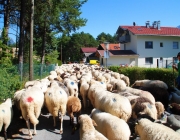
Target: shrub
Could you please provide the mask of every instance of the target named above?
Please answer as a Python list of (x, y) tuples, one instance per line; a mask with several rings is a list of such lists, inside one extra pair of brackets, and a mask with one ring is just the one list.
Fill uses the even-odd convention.
[(125, 67), (113, 66), (109, 68), (110, 70), (115, 71), (116, 71), (116, 73), (118, 68), (118, 72), (127, 76), (129, 77), (130, 81), (131, 85), (132, 84), (137, 80), (149, 79), (150, 80), (160, 80), (164, 82), (169, 86), (173, 86), (175, 83), (175, 79), (178, 75), (178, 73), (174, 71), (173, 73), (172, 69), (158, 68), (150, 68), (134, 67)]

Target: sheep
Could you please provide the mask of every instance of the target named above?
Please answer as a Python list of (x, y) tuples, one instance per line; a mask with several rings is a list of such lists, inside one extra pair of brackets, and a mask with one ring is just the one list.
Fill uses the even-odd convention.
[(135, 95), (129, 92), (119, 92), (116, 90), (115, 90), (111, 92), (118, 94), (127, 98), (128, 98), (129, 102), (130, 101), (139, 97), (141, 97), (136, 95)]
[(82, 114), (81, 116), (80, 114), (78, 121), (80, 125), (80, 140), (109, 140), (106, 137), (95, 129), (95, 128), (93, 127), (98, 125), (86, 114)]
[(23, 89), (16, 91), (14, 94), (13, 100), (14, 104), (17, 108), (18, 109), (20, 110), (20, 100), (21, 96), (25, 91), (27, 89)]
[(120, 79), (122, 79), (126, 84), (127, 87), (128, 85), (129, 87), (130, 83), (129, 77), (124, 75), (125, 74), (120, 74)]
[(176, 103), (172, 103), (169, 105), (171, 113), (173, 114), (180, 115), (180, 105)]
[(149, 120), (145, 118), (143, 118), (139, 120), (135, 127), (135, 131), (140, 137), (140, 139), (145, 140), (156, 140), (165, 139), (172, 140), (176, 140), (180, 139), (180, 135), (172, 129), (163, 125), (164, 124), (160, 124), (152, 122)]
[(139, 86), (150, 87), (154, 87), (152, 88), (156, 87), (160, 87), (163, 88), (167, 90), (168, 88), (167, 84), (165, 82), (158, 80), (150, 80), (146, 79), (144, 80), (136, 80), (134, 84), (131, 86)]
[(155, 102), (155, 104), (157, 112), (157, 119), (161, 119), (164, 115), (165, 110), (164, 105), (160, 102)]
[(94, 107), (102, 111), (104, 111), (124, 120), (127, 122), (128, 120), (131, 116), (132, 111), (130, 102), (129, 101), (126, 97), (116, 94), (112, 93), (108, 91), (104, 91), (98, 90), (94, 95)]
[[(74, 127), (74, 115), (72, 114), (76, 113), (76, 121), (78, 124), (78, 117), (80, 116), (81, 110), (81, 102), (79, 98), (78, 97), (70, 96), (68, 97), (67, 106), (66, 104), (67, 108), (67, 112), (70, 117), (70, 126), (71, 124), (73, 129)], [(75, 130), (73, 130), (72, 133), (73, 134)]]
[(80, 94), (83, 100), (84, 109), (86, 109), (87, 105), (86, 101), (87, 103), (87, 95), (89, 87), (89, 85), (86, 80), (87, 79), (81, 78), (80, 83)]
[(45, 105), (50, 113), (52, 114), (54, 122), (54, 128), (56, 125), (56, 121), (55, 119), (58, 115), (59, 112), (59, 115), (62, 115), (58, 117), (60, 117), (60, 134), (64, 133), (63, 132), (63, 116), (65, 115), (66, 111), (66, 106), (68, 98), (67, 93), (60, 87), (55, 84), (53, 85), (52, 84), (45, 93), (45, 97), (44, 95), (45, 101)]
[(0, 114), (0, 133), (4, 124), (4, 136), (5, 140), (7, 139), (7, 130), (11, 122), (13, 117), (12, 102), (10, 98), (7, 98), (9, 99), (5, 99), (7, 100), (1, 104), (0, 105), (0, 111), (1, 109)]
[(66, 92), (69, 97), (70, 95), (68, 88), (64, 85), (64, 83), (54, 80), (55, 81), (51, 81), (50, 86), (54, 84), (60, 87)]
[(123, 119), (119, 119), (119, 118), (115, 116), (105, 112), (101, 112), (100, 110), (94, 108), (91, 113), (90, 115), (92, 119), (96, 122), (97, 126), (95, 128), (107, 138), (110, 140), (129, 140), (131, 133), (128, 125)]
[(30, 128), (29, 119), (30, 121), (34, 126), (34, 132), (32, 133), (37, 134), (36, 129), (36, 125), (39, 123), (38, 118), (39, 116), (44, 103), (44, 94), (42, 90), (41, 89), (38, 84), (33, 86), (32, 87), (27, 89), (21, 96), (20, 101), (20, 106), (21, 112), (23, 117), (26, 122), (28, 129), (30, 138), (32, 138), (33, 137), (31, 131), (30, 132)]
[(70, 95), (70, 96), (74, 96), (78, 97), (78, 86), (77, 82), (74, 81), (69, 79), (70, 78), (65, 78), (64, 81), (64, 85), (68, 88)]
[(158, 101), (162, 102), (165, 108), (167, 109), (169, 102), (169, 94), (168, 90), (161, 87), (152, 87), (154, 88), (150, 87), (144, 87), (142, 86), (138, 87), (132, 86), (133, 88), (137, 88), (141, 90), (150, 92), (154, 97), (156, 102)]
[(141, 114), (146, 114), (153, 118), (153, 119), (157, 119), (157, 110), (155, 105), (147, 98), (143, 97), (141, 97), (131, 100), (131, 103), (130, 101), (132, 108), (132, 118), (137, 119), (137, 115), (140, 113)]
[(129, 87), (126, 87), (124, 90), (120, 89), (117, 91), (122, 92), (127, 92), (137, 96), (144, 97), (148, 98), (154, 105), (155, 103), (155, 98), (154, 97), (150, 92), (142, 90)]

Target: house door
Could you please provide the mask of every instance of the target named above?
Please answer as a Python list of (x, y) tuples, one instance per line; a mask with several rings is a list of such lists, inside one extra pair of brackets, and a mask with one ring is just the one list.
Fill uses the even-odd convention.
[(101, 58), (101, 65), (103, 65), (103, 58)]

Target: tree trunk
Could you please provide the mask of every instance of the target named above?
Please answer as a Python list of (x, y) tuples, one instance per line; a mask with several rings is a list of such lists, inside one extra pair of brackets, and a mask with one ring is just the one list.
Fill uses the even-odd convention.
[(21, 76), (21, 80), (22, 82), (23, 72), (23, 52), (24, 48), (23, 50), (24, 46), (24, 25), (25, 11), (25, 1), (23, 0), (21, 0), (21, 4), (20, 19), (20, 32), (19, 47), (18, 57), (19, 65), (19, 71)]
[(30, 43), (29, 58), (29, 80), (32, 81), (33, 79), (33, 29), (34, 21), (33, 23), (34, 19), (34, 0), (32, 0), (31, 3), (32, 7), (31, 8), (31, 14), (30, 19), (31, 23), (30, 28)]
[[(10, 0), (6, 0), (8, 1), (4, 1), (4, 11), (5, 9), (4, 16), (4, 24), (5, 34), (3, 42), (3, 44), (6, 44), (7, 46), (8, 36), (9, 26), (9, 22), (10, 8)], [(6, 2), (8, 3), (5, 3)]]
[(41, 62), (41, 66), (40, 75), (42, 75), (43, 70), (43, 66), (45, 62), (45, 52), (46, 38), (46, 21), (44, 21), (44, 27), (43, 32), (44, 30), (42, 41), (42, 49)]

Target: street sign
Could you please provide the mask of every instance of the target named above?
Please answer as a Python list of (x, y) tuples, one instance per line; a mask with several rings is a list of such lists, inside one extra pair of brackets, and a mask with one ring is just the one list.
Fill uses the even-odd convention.
[(104, 52), (104, 58), (109, 58), (109, 52), (110, 51), (106, 50)]

